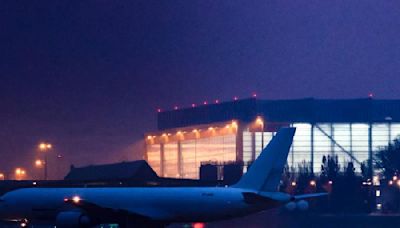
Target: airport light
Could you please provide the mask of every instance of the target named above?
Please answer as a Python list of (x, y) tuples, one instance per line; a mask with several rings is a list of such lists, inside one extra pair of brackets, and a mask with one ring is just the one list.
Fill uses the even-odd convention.
[(16, 168), (15, 171), (15, 178), (18, 180), (22, 180), (26, 175), (26, 171), (24, 169), (20, 168)]
[(231, 124), (233, 128), (237, 128), (238, 126), (237, 121), (235, 121), (233, 120)]
[(205, 226), (205, 224), (203, 223), (197, 222), (199, 223), (193, 223), (192, 226), (194, 228), (204, 228)]
[(42, 168), (45, 162), (43, 160), (37, 159), (35, 162), (35, 166), (38, 168)]
[(375, 176), (372, 178), (372, 182), (374, 186), (379, 186), (380, 184), (379, 176)]
[(264, 122), (262, 118), (263, 117), (258, 116), (256, 119), (256, 123), (259, 125), (263, 126)]
[(74, 196), (72, 199), (73, 203), (78, 204), (81, 200), (82, 199), (78, 196)]
[(373, 98), (374, 96), (374, 95), (371, 91), (368, 95), (369, 98)]
[(48, 172), (48, 159), (47, 152), (52, 149), (53, 145), (49, 143), (45, 143), (43, 142), (39, 144), (39, 150), (44, 153), (44, 180), (47, 180)]

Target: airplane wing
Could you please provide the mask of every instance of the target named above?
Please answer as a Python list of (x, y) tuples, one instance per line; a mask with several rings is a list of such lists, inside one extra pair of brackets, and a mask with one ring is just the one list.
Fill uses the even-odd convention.
[(307, 194), (297, 195), (293, 196), (295, 200), (302, 200), (307, 199), (320, 197), (324, 196), (328, 196), (328, 193), (314, 193), (312, 194)]
[(129, 211), (121, 209), (105, 207), (82, 199), (76, 200), (70, 199), (66, 199), (63, 201), (67, 204), (71, 205), (84, 211), (90, 215), (96, 215), (96, 217), (111, 218), (116, 218), (124, 216), (128, 216), (139, 220), (151, 220), (151, 218), (141, 214), (133, 213)]
[(128, 216), (133, 219), (141, 221), (161, 220), (169, 217), (169, 214), (164, 212), (155, 210), (151, 208), (136, 208), (133, 210), (130, 209), (112, 208), (95, 203), (82, 199), (77, 200), (71, 199), (65, 199), (64, 202), (82, 210), (89, 214), (95, 215), (97, 217), (101, 217), (105, 218), (109, 217), (114, 218), (118, 218), (124, 216), (124, 217)]

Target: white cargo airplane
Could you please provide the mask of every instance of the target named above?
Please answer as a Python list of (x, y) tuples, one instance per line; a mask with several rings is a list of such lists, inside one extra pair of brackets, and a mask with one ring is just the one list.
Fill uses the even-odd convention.
[(295, 132), (295, 128), (282, 128), (254, 162), (246, 174), (242, 177), (238, 183), (230, 187), (181, 187), (177, 188), (163, 187), (114, 187), (92, 188), (28, 188), (11, 191), (0, 198), (0, 219), (4, 221), (11, 221), (18, 222), (23, 225), (47, 222), (61, 228), (82, 227), (91, 227), (101, 224), (117, 223), (122, 227), (162, 227), (171, 223), (180, 222), (206, 222), (242, 216), (283, 205), (290, 209), (306, 210), (309, 204), (303, 199), (326, 195), (322, 193), (294, 196), (277, 191), (282, 173)]

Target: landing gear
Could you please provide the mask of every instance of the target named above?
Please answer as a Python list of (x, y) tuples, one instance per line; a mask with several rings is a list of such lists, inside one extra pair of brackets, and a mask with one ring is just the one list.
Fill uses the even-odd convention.
[(28, 227), (28, 220), (26, 219), (24, 219), (20, 221), (20, 227), (23, 228)]

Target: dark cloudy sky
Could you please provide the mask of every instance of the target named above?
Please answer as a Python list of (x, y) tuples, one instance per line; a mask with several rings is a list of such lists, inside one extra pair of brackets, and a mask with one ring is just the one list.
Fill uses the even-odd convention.
[(63, 154), (63, 164), (72, 163), (79, 165), (130, 160), (140, 157), (140, 141), (144, 132), (156, 130), (156, 108), (169, 109), (175, 105), (184, 106), (212, 99), (231, 100), (232, 96), (249, 97), (254, 90), (261, 98), (270, 99), (315, 97), (320, 98), (354, 98), (365, 97), (372, 91), (376, 98), (399, 99), (400, 43), (400, 2), (396, 0), (334, 0), (330, 1), (308, 0), (218, 1), (214, 0), (188, 1), (114, 1), (108, 0), (86, 1), (17, 1), (11, 0), (0, 4), (0, 171), (8, 171), (17, 166), (30, 167), (36, 155), (35, 146), (40, 140), (47, 140), (55, 145), (55, 153)]

